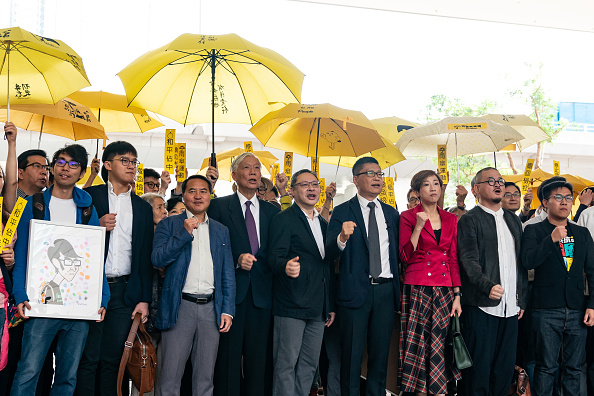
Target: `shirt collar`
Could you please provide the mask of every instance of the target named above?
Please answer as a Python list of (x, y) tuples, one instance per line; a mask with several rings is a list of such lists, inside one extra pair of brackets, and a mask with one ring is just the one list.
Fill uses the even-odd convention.
[(309, 218), (309, 216), (303, 208), (299, 207), (299, 208), (305, 215), (308, 220), (315, 220), (319, 215), (319, 213), (315, 207), (313, 211), (314, 215), (313, 219)]
[[(108, 188), (108, 192), (111, 194), (116, 195), (113, 189), (113, 185), (112, 184), (108, 179), (107, 184)], [(121, 195), (126, 196), (130, 196), (131, 194), (132, 188), (130, 185), (129, 188), (127, 192), (120, 194)]]
[[(243, 194), (238, 191), (237, 190), (237, 194), (240, 201), (240, 205), (243, 207), (248, 200)], [(254, 196), (249, 200), (252, 204), (254, 206), (258, 207), (258, 199), (256, 194), (254, 194)]]
[(377, 205), (375, 206), (378, 207), (380, 206), (380, 202), (378, 198), (377, 197), (372, 201), (370, 201), (358, 194), (356, 194), (361, 207), (367, 208), (369, 203), (372, 202), (373, 202)]
[[(187, 215), (188, 220), (189, 219), (197, 217), (195, 216), (188, 210), (185, 211), (185, 212)], [(204, 213), (205, 217), (205, 221), (202, 223), (198, 223), (201, 224), (209, 224), (209, 218), (206, 212)]]
[(504, 210), (500, 207), (498, 211), (494, 211), (484, 206), (479, 203), (477, 203), (477, 207), (478, 206), (483, 210), (488, 213), (496, 217), (498, 217), (503, 218), (504, 212)]

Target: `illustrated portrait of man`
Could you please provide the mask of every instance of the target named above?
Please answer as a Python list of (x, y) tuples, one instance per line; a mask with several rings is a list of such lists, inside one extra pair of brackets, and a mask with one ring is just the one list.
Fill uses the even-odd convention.
[(64, 239), (55, 239), (53, 246), (49, 247), (47, 253), (51, 263), (55, 267), (56, 273), (49, 283), (44, 283), (41, 287), (41, 302), (44, 304), (52, 304), (63, 305), (63, 301), (60, 289), (60, 284), (65, 280), (69, 282), (72, 281), (82, 265), (81, 257), (74, 250), (70, 242)]

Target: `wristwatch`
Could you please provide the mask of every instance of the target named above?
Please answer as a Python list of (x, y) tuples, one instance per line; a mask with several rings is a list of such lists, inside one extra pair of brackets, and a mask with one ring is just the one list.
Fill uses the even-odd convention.
[(465, 202), (462, 206), (458, 205), (457, 204), (458, 209), (463, 210), (467, 209), (466, 208)]
[(462, 292), (460, 291), (458, 292), (454, 292), (454, 297), (462, 297)]

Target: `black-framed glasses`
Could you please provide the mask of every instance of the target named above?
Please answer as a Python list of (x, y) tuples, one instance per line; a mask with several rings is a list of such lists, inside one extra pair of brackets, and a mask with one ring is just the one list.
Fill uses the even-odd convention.
[(480, 182), (479, 182), (475, 184), (480, 184), (487, 183), (488, 185), (493, 187), (494, 186), (497, 184), (500, 186), (504, 186), (505, 184), (505, 180), (502, 178), (497, 179), (497, 180), (491, 177), (490, 176), (487, 180)]
[(80, 266), (82, 265), (82, 261), (79, 259), (64, 258), (60, 258), (59, 260), (63, 266)]
[(140, 163), (138, 160), (132, 160), (126, 157), (122, 157), (118, 158), (115, 158), (108, 161), (116, 160), (121, 161), (121, 162), (123, 166), (127, 166), (131, 164), (135, 167)]
[(516, 192), (517, 193), (509, 193), (509, 192), (504, 194), (504, 197), (508, 199), (513, 197), (519, 199), (521, 196), (521, 194)]
[(48, 165), (43, 165), (37, 162), (32, 162), (34, 163), (28, 164), (24, 167), (26, 168), (31, 166), (34, 169), (38, 171), (43, 169), (44, 170), (48, 172), (50, 171), (51, 167)]
[(564, 200), (568, 203), (572, 203), (573, 201), (573, 196), (571, 195), (564, 196), (561, 194), (556, 194), (548, 198), (549, 201), (551, 198), (558, 202), (562, 202)]
[(267, 188), (265, 187), (258, 187), (257, 189), (258, 193), (263, 194), (265, 194), (267, 192)]
[(148, 186), (151, 189), (156, 188), (160, 188), (160, 186), (159, 182), (145, 181), (144, 184)]
[(412, 196), (408, 198), (408, 202), (410, 203), (414, 203), (419, 202), (420, 198), (413, 196)]
[(67, 165), (71, 169), (78, 169), (81, 165), (79, 162), (75, 161), (68, 161), (62, 158), (60, 158), (56, 160), (55, 164), (60, 167), (63, 167)]
[(370, 177), (376, 177), (376, 176), (381, 178), (384, 176), (384, 172), (367, 171), (365, 172), (361, 172), (355, 175), (356, 176), (364, 175), (364, 174)]
[(319, 181), (311, 181), (309, 182), (305, 181), (300, 183), (296, 183), (292, 186), (299, 186), (305, 188), (313, 188), (315, 189), (320, 188), (320, 184)]

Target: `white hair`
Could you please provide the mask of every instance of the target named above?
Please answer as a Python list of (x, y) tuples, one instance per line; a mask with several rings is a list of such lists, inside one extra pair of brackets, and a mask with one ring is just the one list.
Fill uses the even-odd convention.
[(232, 163), (230, 168), (231, 172), (235, 172), (239, 167), (239, 166), (243, 161), (245, 158), (250, 156), (256, 158), (259, 163), (259, 159), (251, 152), (245, 152), (234, 158)]

